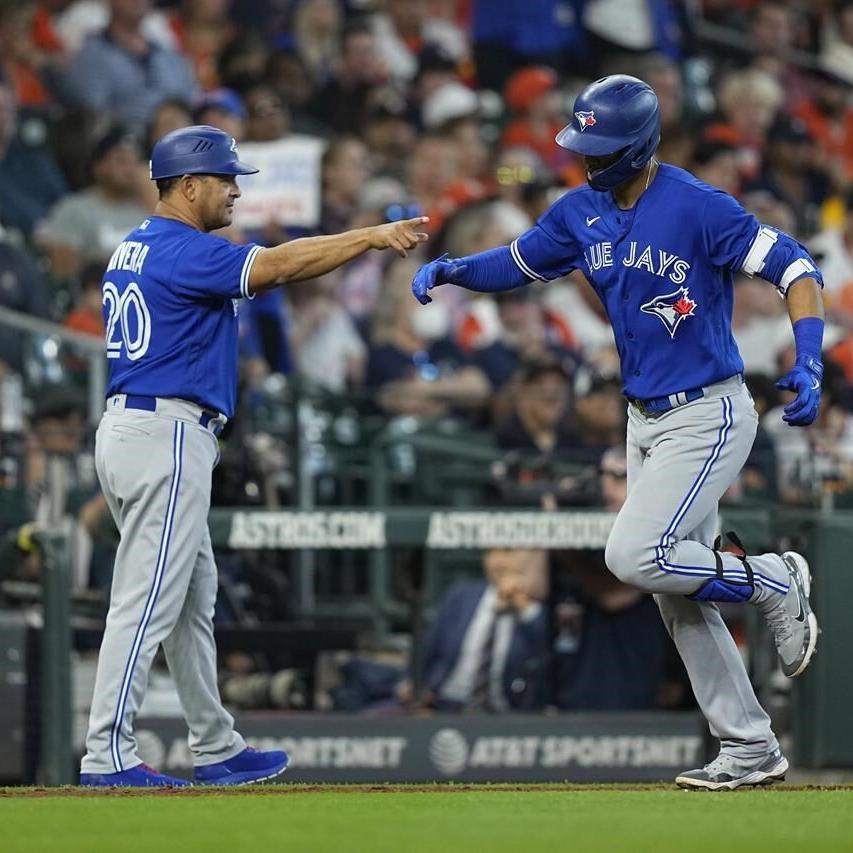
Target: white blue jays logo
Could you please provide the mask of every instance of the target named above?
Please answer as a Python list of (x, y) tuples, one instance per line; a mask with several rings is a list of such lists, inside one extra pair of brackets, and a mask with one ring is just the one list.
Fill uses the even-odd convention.
[(689, 291), (687, 287), (682, 287), (671, 293), (657, 297), (641, 306), (641, 311), (655, 315), (661, 320), (672, 338), (673, 338), (678, 327), (686, 317), (693, 316), (697, 305), (695, 301), (689, 298)]
[(597, 122), (594, 115), (594, 110), (588, 111), (577, 111), (574, 113), (575, 117), (579, 124), (582, 133), (585, 129), (585, 128), (594, 126)]

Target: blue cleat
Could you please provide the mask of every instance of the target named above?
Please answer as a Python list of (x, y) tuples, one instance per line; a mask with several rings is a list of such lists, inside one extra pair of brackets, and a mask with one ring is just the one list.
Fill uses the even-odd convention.
[(137, 788), (160, 787), (189, 787), (193, 784), (185, 780), (163, 774), (144, 764), (140, 764), (130, 769), (118, 772), (101, 774), (95, 773), (80, 773), (80, 785), (86, 787), (133, 787)]
[(288, 765), (288, 755), (283, 751), (259, 751), (247, 746), (245, 750), (228, 760), (209, 765), (195, 767), (195, 779), (197, 784), (214, 786), (231, 785), (242, 785), (265, 781), (274, 778), (284, 772)]

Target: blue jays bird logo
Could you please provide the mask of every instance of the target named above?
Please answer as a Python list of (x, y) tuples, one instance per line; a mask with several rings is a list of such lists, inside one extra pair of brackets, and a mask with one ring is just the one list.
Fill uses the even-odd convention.
[(641, 306), (641, 312), (656, 315), (662, 322), (673, 339), (678, 327), (686, 317), (693, 316), (698, 303), (689, 298), (689, 291), (687, 287), (682, 287), (671, 293), (657, 297)]
[(594, 111), (590, 110), (591, 111), (576, 111), (574, 115), (579, 124), (581, 132), (585, 131), (585, 128), (594, 126), (597, 122), (594, 115)]

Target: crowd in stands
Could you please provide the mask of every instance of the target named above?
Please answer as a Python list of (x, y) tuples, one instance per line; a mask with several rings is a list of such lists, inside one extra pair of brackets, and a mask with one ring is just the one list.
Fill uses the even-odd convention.
[[(581, 270), (557, 282), (493, 296), (442, 287), (429, 309), (418, 306), (407, 287), (418, 264), (445, 251), (456, 257), (506, 244), (529, 227), (564, 191), (585, 181), (580, 162), (553, 139), (570, 117), (573, 98), (588, 81), (617, 71), (644, 78), (659, 94), (663, 127), (659, 159), (690, 170), (703, 180), (732, 193), (764, 222), (789, 231), (810, 248), (823, 270), (828, 316), (824, 405), (815, 426), (795, 431), (782, 425), (775, 381), (794, 356), (785, 305), (770, 284), (745, 278), (737, 281), (734, 329), (762, 420), (755, 451), (729, 500), (767, 499), (811, 506), (827, 499), (842, 505), (853, 491), (853, 4), (847, 0), (248, 0), (0, 0), (0, 305), (101, 337), (100, 272), (120, 239), (151, 212), (157, 196), (146, 169), (151, 146), (164, 133), (196, 122), (222, 127), (241, 144), (241, 159), (265, 165), (259, 181), (246, 181), (235, 224), (222, 236), (269, 245), (307, 234), (328, 233), (426, 213), (432, 240), (407, 260), (369, 253), (324, 279), (270, 292), (241, 307), (241, 413), (224, 446), (243, 468), (220, 479), (220, 503), (287, 503), (287, 453), (275, 457), (244, 424), (283, 387), (298, 384), (350, 402), (360, 415), (462, 424), (506, 454), (500, 499), (548, 508), (602, 502), (613, 447), (624, 441), (625, 408), (612, 333)], [(33, 460), (44, 437), (43, 385), (85, 383), (86, 363), (68, 354), (57, 365), (25, 335), (0, 327), (3, 484), (23, 486), (35, 518), (39, 492)], [(580, 608), (585, 631), (618, 634), (614, 611), (642, 621), (645, 606), (614, 581), (602, 587), (591, 558), (538, 599), (559, 601), (556, 635), (563, 644)], [(461, 624), (447, 608), (460, 607), (472, 618), (486, 590), (519, 618), (500, 643), (504, 655), (539, 629), (532, 595), (502, 591), (500, 578), (513, 575), (514, 554), (488, 554), (485, 584), (457, 592), (439, 608), (439, 617)], [(441, 660), (446, 634), (431, 643), (426, 682), (436, 702), (484, 704), (480, 665)], [(75, 447), (88, 441), (67, 397), (59, 424)], [(487, 699), (495, 708), (534, 700), (539, 688), (514, 692), (509, 675), (506, 694)], [(96, 528), (101, 508), (92, 483), (80, 525)], [(569, 686), (560, 702), (567, 707), (589, 701)], [(582, 463), (588, 474), (558, 474), (561, 462)], [(495, 626), (478, 625), (472, 644), (482, 646)], [(268, 481), (240, 491), (253, 478), (252, 460)], [(657, 701), (638, 684), (634, 705)], [(645, 658), (666, 668), (657, 646)]]

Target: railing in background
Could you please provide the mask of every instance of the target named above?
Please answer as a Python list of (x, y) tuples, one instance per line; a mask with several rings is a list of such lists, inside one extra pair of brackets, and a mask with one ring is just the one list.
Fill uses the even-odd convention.
[(0, 326), (50, 339), (66, 345), (71, 349), (82, 353), (88, 362), (88, 417), (91, 424), (97, 424), (103, 412), (107, 372), (104, 341), (98, 338), (67, 329), (58, 324), (0, 306)]

